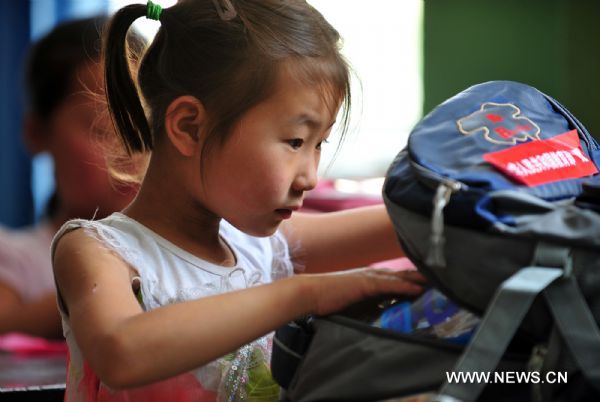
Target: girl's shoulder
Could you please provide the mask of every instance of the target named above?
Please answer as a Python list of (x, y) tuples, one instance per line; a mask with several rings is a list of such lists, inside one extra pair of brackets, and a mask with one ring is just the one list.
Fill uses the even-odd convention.
[[(51, 244), (51, 251), (53, 255), (56, 248), (61, 239), (68, 233), (81, 229), (87, 235), (94, 238), (103, 237), (107, 237), (119, 232), (126, 233), (118, 226), (122, 226), (115, 223), (122, 219), (119, 213), (115, 213), (105, 218), (98, 220), (76, 219), (72, 219), (64, 223), (60, 229), (55, 234)], [(81, 236), (68, 236), (71, 238), (76, 239)]]
[(58, 245), (64, 237), (69, 237), (68, 241), (75, 244), (76, 247), (78, 243), (88, 243), (90, 238), (94, 240), (95, 247), (105, 249), (110, 249), (123, 257), (129, 263), (139, 245), (139, 240), (143, 235), (141, 225), (131, 219), (120, 213), (115, 213), (105, 218), (98, 220), (75, 219), (67, 221), (57, 232), (53, 238), (50, 249), (53, 260)]

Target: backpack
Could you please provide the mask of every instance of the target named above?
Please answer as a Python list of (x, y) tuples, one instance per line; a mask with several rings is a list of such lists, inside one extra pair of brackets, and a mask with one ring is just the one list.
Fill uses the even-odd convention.
[[(330, 317), (316, 317), (292, 331), (277, 331), (273, 355), (275, 378), (282, 371), (276, 362), (283, 354), (297, 369), (283, 378), (290, 401), (340, 400), (380, 400), (431, 391), (431, 400), (444, 401), (506, 400), (541, 401), (577, 401), (600, 400), (600, 174), (600, 148), (582, 124), (560, 103), (532, 87), (515, 82), (495, 81), (473, 86), (440, 104), (412, 129), (406, 148), (399, 153), (388, 171), (382, 195), (404, 251), (426, 278), (453, 303), (481, 317), (481, 321), (465, 346), (434, 339), (393, 332), (367, 324), (364, 311), (380, 311), (380, 301), (366, 301), (346, 311)], [(298, 339), (299, 332), (303, 341), (286, 351), (287, 339)]]

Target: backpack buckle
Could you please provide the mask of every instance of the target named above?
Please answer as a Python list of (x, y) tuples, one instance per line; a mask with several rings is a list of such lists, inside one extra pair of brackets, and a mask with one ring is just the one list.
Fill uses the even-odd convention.
[(536, 246), (533, 258), (532, 265), (542, 267), (562, 268), (563, 273), (562, 278), (568, 278), (572, 276), (573, 272), (572, 252), (571, 248), (557, 245), (542, 241), (540, 241)]

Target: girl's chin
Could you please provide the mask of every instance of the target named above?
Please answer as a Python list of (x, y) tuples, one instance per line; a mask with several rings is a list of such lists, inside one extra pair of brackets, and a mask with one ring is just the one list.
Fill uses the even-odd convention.
[(281, 221), (279, 221), (267, 227), (264, 227), (259, 230), (256, 230), (254, 233), (250, 234), (256, 237), (267, 237), (273, 235), (278, 229), (281, 223)]
[(282, 222), (282, 219), (275, 219), (269, 222), (264, 221), (257, 224), (251, 224), (253, 223), (244, 224), (240, 222), (233, 222), (228, 220), (228, 222), (239, 230), (243, 232), (248, 235), (256, 237), (267, 237), (273, 235), (277, 230)]
[(279, 227), (279, 222), (275, 227), (271, 227), (262, 229), (263, 230), (243, 231), (246, 233), (252, 236), (257, 237), (267, 237), (272, 235), (276, 232)]

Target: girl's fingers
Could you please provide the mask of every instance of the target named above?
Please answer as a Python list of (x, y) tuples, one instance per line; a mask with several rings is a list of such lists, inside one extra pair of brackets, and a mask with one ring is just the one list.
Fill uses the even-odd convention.
[(409, 270), (407, 271), (400, 271), (399, 273), (404, 279), (409, 280), (414, 282), (423, 283), (427, 282), (427, 280), (419, 271), (413, 270)]
[(392, 293), (412, 295), (417, 295), (423, 292), (426, 280), (423, 275), (415, 271), (407, 271), (401, 272), (395, 271), (391, 271), (383, 269), (377, 272), (374, 279), (376, 280), (377, 284), (375, 289), (372, 289), (377, 293)]
[(421, 283), (404, 280), (402, 280), (402, 282), (397, 286), (395, 290), (399, 293), (414, 295), (420, 294), (424, 291), (424, 287)]
[(381, 272), (387, 276), (391, 276), (415, 283), (423, 284), (427, 282), (427, 279), (419, 272), (415, 270), (398, 271), (396, 270), (384, 268), (371, 268), (372, 270), (376, 270)]

